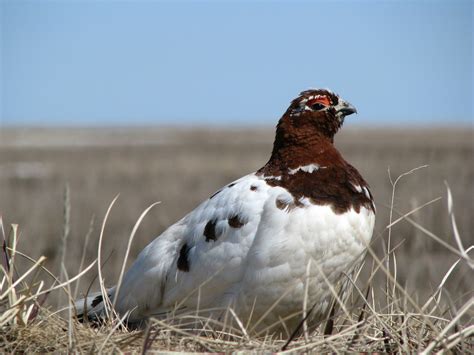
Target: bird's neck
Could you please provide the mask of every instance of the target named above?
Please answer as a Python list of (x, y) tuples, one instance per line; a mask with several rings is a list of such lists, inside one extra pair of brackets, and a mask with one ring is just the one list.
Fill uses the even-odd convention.
[(328, 164), (337, 164), (343, 161), (342, 157), (333, 144), (333, 136), (328, 136), (319, 131), (316, 127), (296, 127), (292, 126), (288, 127), (280, 123), (277, 128), (275, 139), (272, 152), (270, 159), (264, 167), (258, 171), (266, 175), (278, 175), (290, 169), (294, 169), (312, 164), (320, 166), (324, 166)]

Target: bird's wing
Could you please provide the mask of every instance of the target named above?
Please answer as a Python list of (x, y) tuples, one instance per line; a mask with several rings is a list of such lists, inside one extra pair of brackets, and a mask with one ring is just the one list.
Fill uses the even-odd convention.
[(116, 308), (120, 313), (133, 308), (132, 318), (138, 318), (177, 306), (198, 305), (205, 306), (222, 302), (229, 290), (241, 280), (244, 274), (246, 257), (260, 223), (263, 207), (266, 201), (273, 192), (274, 188), (269, 187), (263, 179), (254, 174), (250, 174), (228, 185), (214, 194), (181, 220), (170, 227), (145, 248), (125, 276), (120, 291)]

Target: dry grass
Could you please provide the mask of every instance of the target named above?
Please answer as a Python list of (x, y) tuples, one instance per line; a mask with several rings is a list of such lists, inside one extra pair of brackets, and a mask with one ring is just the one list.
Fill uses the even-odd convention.
[[(111, 285), (119, 278), (124, 262), (123, 250), (127, 250), (131, 260), (149, 237), (139, 233), (150, 233), (150, 229), (158, 230), (184, 208), (199, 201), (211, 192), (209, 185), (214, 189), (234, 178), (235, 164), (239, 155), (250, 167), (264, 162), (262, 145), (270, 140), (264, 131), (230, 139), (226, 132), (167, 132), (173, 139), (180, 136), (181, 145), (168, 142), (146, 145), (131, 144), (126, 148), (105, 146), (74, 149), (43, 148), (38, 151), (7, 144), (0, 149), (12, 153), (3, 164), (14, 170), (8, 161), (39, 161), (55, 165), (59, 161), (72, 160), (67, 172), (52, 169), (53, 175), (23, 179), (3, 173), (0, 211), (7, 214), (12, 206), (22, 227), (1, 225), (0, 233), (5, 237), (0, 290), (0, 348), (4, 352), (23, 351), (129, 351), (140, 352), (153, 350), (212, 351), (228, 352), (237, 350), (314, 352), (375, 351), (391, 352), (400, 351), (449, 351), (467, 353), (474, 351), (474, 298), (472, 280), (473, 266), (471, 238), (463, 232), (471, 226), (472, 208), (471, 197), (457, 191), (443, 203), (437, 199), (444, 189), (440, 185), (435, 196), (430, 195), (434, 187), (426, 182), (435, 178), (426, 173), (432, 166), (415, 172), (397, 181), (396, 177), (411, 169), (400, 170), (400, 164), (391, 164), (392, 178), (384, 177), (385, 183), (367, 176), (383, 159), (369, 156), (396, 149), (389, 133), (374, 135), (382, 141), (361, 139), (357, 134), (345, 137), (342, 145), (352, 157), (347, 158), (360, 168), (372, 186), (379, 183), (386, 191), (377, 186), (379, 216), (376, 233), (364, 266), (352, 284), (349, 298), (332, 319), (316, 328), (310, 328), (292, 338), (254, 334), (234, 323), (212, 324), (198, 314), (172, 314), (165, 318), (152, 320), (147, 329), (130, 331), (123, 328), (119, 319), (112, 314), (108, 322), (100, 327), (77, 323), (71, 307), (58, 313), (57, 302), (70, 305), (79, 289), (85, 291), (100, 269), (100, 286)], [(99, 193), (110, 182), (119, 191), (125, 190), (100, 228), (78, 216), (76, 211), (86, 214), (76, 196), (94, 186)], [(461, 159), (468, 173), (458, 171), (456, 177), (464, 189), (469, 185), (463, 179), (473, 171), (465, 165), (472, 153), (472, 145), (464, 140), (432, 133), (433, 146), (442, 148), (431, 153), (437, 159), (444, 155), (440, 168), (451, 168), (451, 150), (463, 155)], [(177, 188), (180, 195), (168, 190), (163, 202), (146, 216), (129, 212), (139, 209), (136, 205), (124, 210), (123, 204), (142, 198), (141, 204), (158, 197), (149, 192), (163, 176), (161, 191)], [(55, 198), (60, 200), (59, 218), (50, 216), (45, 210), (31, 212), (32, 221), (22, 215), (21, 201), (51, 207)], [(414, 162), (413, 158), (424, 145), (411, 141), (411, 150), (400, 146), (394, 155)], [(55, 254), (52, 262), (40, 257), (43, 243), (49, 243)], [(358, 157), (356, 148), (359, 144), (380, 147)], [(37, 202), (30, 199), (52, 191), (55, 183), (60, 192), (49, 199), (44, 197)], [(133, 180), (139, 181), (131, 190), (146, 186), (146, 191), (129, 195), (130, 187), (126, 184)], [(209, 181), (202, 185), (196, 180), (185, 182), (193, 175), (207, 175)], [(134, 215), (141, 216), (127, 239), (117, 228), (132, 230)], [(116, 247), (120, 252), (110, 257), (111, 246), (119, 237), (124, 240)], [(99, 264), (97, 246), (92, 241), (100, 236), (102, 241)], [(60, 174), (69, 176), (69, 187), (65, 192)], [(213, 135), (224, 136), (226, 141), (208, 142)], [(386, 174), (386, 161), (377, 168), (377, 174)], [(431, 162), (425, 150), (425, 160), (409, 168)], [(84, 184), (89, 178), (100, 180), (90, 186)], [(194, 192), (183, 201), (183, 189)], [(213, 174), (219, 156), (219, 177)], [(132, 162), (131, 157), (145, 156), (142, 161)], [(454, 209), (461, 212), (461, 218), (454, 219)], [(4, 186), (13, 187), (12, 192), (3, 190)], [(406, 192), (413, 198), (406, 203)], [(152, 157), (160, 162), (154, 167)], [(121, 156), (128, 164), (118, 161)], [(108, 166), (102, 168), (96, 161)], [(205, 156), (206, 160), (194, 161)]]

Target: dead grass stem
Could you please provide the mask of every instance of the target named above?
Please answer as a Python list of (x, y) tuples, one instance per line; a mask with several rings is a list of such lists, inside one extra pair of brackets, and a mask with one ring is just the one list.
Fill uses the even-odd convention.
[[(378, 256), (370, 244), (367, 251), (372, 260), (371, 273), (365, 281), (361, 279), (361, 269), (346, 277), (349, 284), (349, 297), (341, 298), (335, 285), (329, 285), (335, 301), (327, 322), (315, 328), (307, 324), (302, 316), (301, 333), (289, 329), (286, 338), (263, 331), (256, 333), (256, 327), (263, 319), (258, 319), (253, 325), (245, 324), (231, 308), (222, 322), (206, 318), (204, 309), (184, 312), (177, 309), (170, 313), (150, 320), (145, 329), (129, 331), (124, 325), (128, 314), (120, 316), (114, 312), (115, 297), (110, 301), (102, 272), (102, 246), (105, 236), (105, 226), (118, 197), (114, 198), (106, 213), (101, 227), (98, 248), (97, 268), (100, 289), (107, 304), (105, 322), (95, 327), (78, 322), (75, 316), (74, 301), (78, 283), (85, 274), (94, 269), (96, 261), (83, 268), (83, 261), (76, 275), (70, 278), (64, 264), (59, 278), (44, 267), (44, 256), (34, 259), (18, 251), (19, 227), (12, 223), (8, 237), (0, 217), (0, 230), (3, 240), (0, 291), (0, 350), (6, 352), (117, 352), (186, 351), (227, 352), (239, 350), (292, 353), (307, 352), (420, 352), (424, 354), (435, 352), (454, 352), (465, 353), (474, 351), (474, 327), (472, 323), (474, 304), (473, 293), (456, 309), (445, 287), (447, 281), (464, 263), (472, 271), (474, 263), (471, 255), (474, 245), (465, 248), (456, 226), (450, 189), (447, 186), (448, 204), (448, 215), (452, 223), (454, 247), (409, 218), (414, 212), (430, 206), (436, 199), (413, 209), (394, 220), (396, 188), (401, 178), (418, 170), (414, 169), (401, 175), (392, 184), (392, 193), (390, 221), (385, 229), (387, 240), (383, 255)], [(422, 300), (397, 278), (397, 251), (399, 245), (391, 246), (392, 226), (406, 220), (454, 253), (458, 258), (445, 273), (437, 286), (426, 300)], [(60, 291), (67, 296), (66, 312), (54, 311), (43, 302), (49, 294)], [(143, 219), (156, 203), (149, 206), (139, 217), (132, 230), (122, 265), (117, 288), (121, 285), (133, 238)], [(24, 271), (17, 271), (18, 257), (31, 263)], [(377, 273), (382, 273), (386, 281), (384, 288), (375, 283)], [(304, 316), (311, 314), (311, 305), (305, 303)], [(374, 238), (372, 244), (382, 242), (384, 238)], [(335, 313), (336, 306), (343, 311)], [(45, 286), (52, 279), (52, 285)]]

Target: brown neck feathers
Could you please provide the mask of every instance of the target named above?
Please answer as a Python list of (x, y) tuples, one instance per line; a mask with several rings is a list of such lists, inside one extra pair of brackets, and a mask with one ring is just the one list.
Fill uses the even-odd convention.
[(257, 174), (262, 176), (270, 186), (282, 186), (294, 196), (294, 206), (302, 206), (305, 199), (309, 200), (312, 204), (323, 205), (330, 205), (336, 213), (343, 213), (352, 208), (359, 213), (362, 206), (363, 207), (376, 211), (367, 184), (355, 168), (345, 161), (333, 144), (333, 137), (332, 130), (326, 131), (312, 121), (286, 115), (278, 123), (275, 140), (271, 157), (265, 166), (258, 170)]

